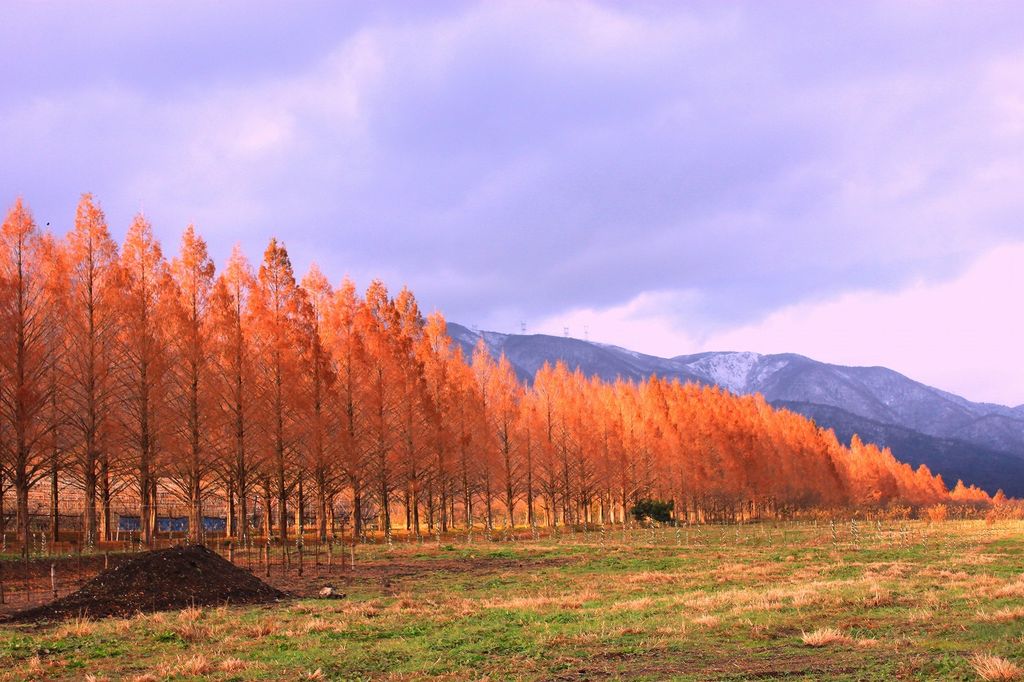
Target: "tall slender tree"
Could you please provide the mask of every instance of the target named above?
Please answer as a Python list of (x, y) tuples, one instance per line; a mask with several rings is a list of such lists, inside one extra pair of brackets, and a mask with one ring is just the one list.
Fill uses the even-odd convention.
[[(97, 519), (105, 540), (110, 538), (109, 494), (110, 458), (115, 422), (118, 358), (117, 336), (119, 321), (117, 302), (120, 295), (120, 276), (117, 245), (110, 236), (103, 212), (90, 195), (85, 194), (77, 207), (74, 226), (67, 239), (67, 253), (69, 273), (69, 310), (65, 319), (67, 347), (62, 355), (67, 388), (69, 425), (73, 440), (70, 446), (77, 464), (77, 474), (84, 492), (83, 531), (85, 543), (94, 544), (99, 538)], [(97, 501), (101, 504), (99, 520), (97, 516)]]
[(209, 310), (215, 271), (205, 242), (190, 224), (184, 232), (178, 256), (171, 262), (172, 281), (168, 283), (172, 293), (171, 313), (174, 359), (172, 408), (174, 412), (178, 441), (182, 447), (171, 463), (175, 481), (189, 509), (189, 537), (198, 542), (204, 537), (203, 497), (214, 458), (210, 456), (212, 397), (212, 377)]
[(119, 411), (124, 438), (125, 462), (136, 478), (141, 538), (147, 545), (152, 543), (156, 520), (156, 483), (162, 473), (158, 468), (157, 456), (161, 442), (167, 435), (168, 404), (166, 399), (169, 389), (167, 372), (169, 368), (168, 337), (163, 331), (164, 317), (160, 297), (166, 286), (167, 266), (159, 243), (153, 234), (151, 225), (141, 214), (134, 219), (122, 245), (120, 263), (123, 281), (123, 293), (118, 300), (120, 341), (119, 354), (123, 361), (120, 366)]
[(253, 476), (260, 463), (257, 441), (254, 437), (257, 401), (254, 396), (257, 384), (255, 352), (250, 311), (250, 295), (255, 285), (255, 276), (240, 248), (236, 245), (224, 269), (215, 282), (210, 305), (213, 382), (212, 392), (216, 408), (214, 413), (219, 437), (214, 440), (219, 456), (228, 508), (228, 532), (244, 544), (250, 543), (249, 501), (254, 481)]
[(258, 330), (260, 346), (260, 388), (263, 416), (262, 433), (267, 454), (264, 472), (264, 486), (269, 497), (276, 496), (278, 537), (283, 544), (288, 541), (288, 522), (287, 501), (295, 482), (293, 463), (298, 444), (295, 423), (297, 412), (298, 345), (300, 340), (297, 326), (301, 308), (301, 296), (287, 251), (282, 243), (272, 238), (265, 252), (253, 293), (254, 325)]
[(47, 260), (44, 254), (44, 242), (27, 207), (19, 198), (0, 227), (0, 414), (7, 436), (3, 441), (7, 468), (15, 490), (17, 535), (23, 551), (27, 553), (29, 542), (29, 491), (46, 472), (49, 461), (46, 445), (53, 431), (54, 422), (46, 416), (52, 402), (51, 368), (55, 360), (51, 340), (56, 333), (57, 320), (48, 283)]
[(303, 378), (302, 386), (304, 395), (303, 407), (306, 436), (304, 446), (305, 466), (299, 468), (308, 471), (315, 490), (317, 536), (321, 542), (328, 539), (329, 501), (335, 488), (339, 469), (336, 465), (339, 453), (337, 445), (332, 436), (341, 426), (336, 418), (335, 403), (331, 398), (334, 390), (335, 375), (330, 353), (325, 343), (325, 327), (328, 323), (333, 294), (330, 284), (315, 263), (301, 282), (307, 304), (304, 308), (302, 318), (304, 347)]
[(355, 536), (363, 534), (363, 526), (366, 479), (366, 453), (364, 419), (362, 398), (367, 372), (367, 356), (363, 340), (359, 333), (358, 322), (362, 305), (352, 281), (347, 277), (335, 291), (326, 312), (324, 342), (332, 361), (332, 372), (335, 377), (334, 389), (331, 394), (334, 404), (333, 411), (337, 417), (336, 446), (340, 469), (351, 495), (351, 515)]

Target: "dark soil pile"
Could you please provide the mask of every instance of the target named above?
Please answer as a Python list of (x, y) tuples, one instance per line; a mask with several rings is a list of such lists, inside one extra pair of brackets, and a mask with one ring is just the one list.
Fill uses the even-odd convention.
[(100, 573), (75, 592), (45, 605), (16, 612), (7, 618), (7, 622), (29, 622), (80, 617), (128, 616), (140, 612), (182, 609), (191, 606), (264, 603), (283, 598), (285, 594), (268, 585), (246, 570), (237, 567), (201, 544), (147, 552)]

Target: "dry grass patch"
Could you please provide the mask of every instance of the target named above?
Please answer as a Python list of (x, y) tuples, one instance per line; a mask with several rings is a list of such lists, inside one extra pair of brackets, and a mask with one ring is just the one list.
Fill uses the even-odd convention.
[(351, 616), (366, 618), (373, 618), (379, 616), (385, 607), (382, 603), (376, 600), (361, 602), (352, 602), (341, 605), (336, 612)]
[(232, 673), (240, 672), (248, 667), (247, 661), (234, 657), (227, 657), (219, 662), (217, 666), (218, 669), (223, 672)]
[(630, 584), (639, 584), (643, 585), (656, 584), (672, 584), (687, 581), (688, 577), (684, 574), (673, 573), (654, 571), (642, 571), (644, 572), (630, 573), (622, 577), (623, 582)]
[(304, 634), (317, 634), (327, 632), (334, 632), (338, 631), (338, 625), (329, 621), (319, 618), (310, 618), (298, 624), (294, 628), (296, 632)]
[(958, 565), (976, 566), (977, 565), (986, 565), (996, 561), (998, 557), (988, 554), (969, 552), (950, 557), (950, 563)]
[(145, 673), (137, 675), (130, 678), (131, 682), (160, 682), (161, 678), (156, 675), (152, 673)]
[(851, 638), (844, 633), (837, 629), (829, 627), (817, 629), (811, 632), (802, 632), (801, 637), (801, 641), (806, 645), (812, 647), (822, 647), (837, 644), (846, 644), (852, 642)]
[(417, 612), (426, 609), (432, 609), (436, 607), (435, 603), (429, 600), (424, 599), (418, 600), (409, 595), (405, 595), (397, 598), (391, 606), (392, 610), (409, 611)]
[(615, 602), (608, 609), (612, 611), (643, 611), (652, 608), (656, 603), (654, 599), (650, 597), (643, 597), (635, 599)]
[(86, 617), (79, 617), (60, 626), (54, 633), (57, 638), (72, 637), (84, 637), (92, 635), (97, 631), (98, 627), (97, 623)]
[(737, 576), (741, 576), (745, 579), (757, 579), (759, 580), (782, 573), (784, 569), (770, 563), (753, 564), (745, 563), (726, 563), (714, 569), (713, 573), (714, 577), (729, 580), (735, 580)]
[(868, 594), (863, 600), (863, 605), (870, 608), (877, 608), (893, 604), (894, 600), (890, 591), (877, 583), (872, 583), (868, 589)]
[(194, 607), (194, 606), (183, 609), (179, 612), (177, 617), (179, 622), (188, 623), (194, 623), (203, 618), (204, 612), (202, 608)]
[(963, 586), (984, 594), (993, 594), (1005, 586), (1005, 581), (999, 577), (986, 573), (979, 573), (968, 577)]
[(179, 659), (175, 667), (177, 673), (183, 675), (196, 677), (206, 675), (214, 670), (213, 666), (209, 660), (201, 654), (196, 654), (186, 659)]
[(739, 604), (733, 608), (733, 613), (738, 615), (748, 611), (772, 611), (777, 610), (783, 607), (782, 601), (773, 598), (767, 594), (755, 596), (745, 603)]
[(907, 614), (907, 620), (912, 623), (924, 623), (934, 620), (934, 613), (930, 610), (922, 608), (910, 610)]
[(26, 665), (29, 675), (33, 677), (43, 674), (46, 667), (39, 655), (34, 655), (28, 660)]
[(688, 631), (688, 626), (686, 622), (681, 622), (676, 625), (668, 626), (662, 626), (655, 629), (655, 633), (664, 636), (676, 638), (685, 637)]
[(279, 629), (277, 623), (269, 619), (263, 619), (243, 628), (242, 631), (245, 636), (255, 639), (260, 639), (276, 633)]
[(710, 629), (718, 626), (721, 621), (720, 617), (712, 614), (702, 614), (692, 619), (692, 622), (697, 625)]
[(211, 630), (205, 626), (195, 621), (190, 621), (172, 628), (172, 631), (188, 643), (197, 643), (205, 641), (209, 639), (211, 635)]
[(820, 586), (815, 585), (811, 586), (805, 586), (794, 589), (790, 594), (791, 603), (793, 607), (798, 609), (808, 607), (823, 601), (827, 598), (827, 594)]
[(685, 606), (697, 610), (711, 610), (735, 605), (734, 597), (736, 596), (736, 591), (727, 591), (717, 592), (700, 592), (685, 596), (682, 601)]
[(585, 633), (567, 634), (561, 634), (548, 637), (542, 637), (539, 643), (546, 647), (553, 647), (558, 648), (568, 646), (577, 646), (594, 644), (600, 641), (602, 634), (595, 632), (583, 632)]
[(136, 622), (134, 618), (122, 618), (113, 621), (113, 629), (120, 634), (128, 634), (136, 631)]
[(971, 664), (978, 676), (989, 682), (1005, 682), (1021, 679), (1024, 673), (1020, 667), (1011, 661), (991, 654), (976, 654), (971, 659)]
[(530, 597), (516, 597), (485, 600), (479, 603), (486, 608), (537, 610), (553, 607), (561, 609), (580, 609), (585, 602), (598, 598), (597, 593), (587, 590), (586, 591), (567, 594), (551, 595), (538, 595)]
[(769, 638), (770, 628), (767, 624), (754, 623), (748, 620), (747, 623), (749, 627), (749, 635), (751, 639), (760, 640)]
[(321, 605), (305, 603), (299, 603), (290, 605), (287, 609), (288, 612), (298, 614), (309, 614), (321, 612), (324, 610)]
[(844, 582), (817, 582), (789, 587), (775, 587), (763, 590), (748, 587), (723, 590), (715, 592), (695, 592), (674, 599), (675, 603), (681, 603), (689, 608), (701, 611), (719, 610), (730, 607), (733, 613), (740, 614), (746, 611), (758, 610), (763, 611), (776, 610), (785, 607), (788, 601), (796, 609), (814, 604), (837, 603), (842, 599), (835, 594)]
[(1005, 607), (992, 612), (978, 612), (978, 621), (987, 622), (1008, 623), (1024, 618), (1024, 606), (1016, 607)]
[(995, 591), (995, 595), (999, 597), (1024, 598), (1024, 575), (1020, 575), (1014, 580), (1007, 583), (1001, 586)]

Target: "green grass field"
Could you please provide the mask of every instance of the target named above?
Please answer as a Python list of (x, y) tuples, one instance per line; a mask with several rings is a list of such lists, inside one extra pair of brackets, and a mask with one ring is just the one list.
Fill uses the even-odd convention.
[(971, 657), (990, 653), (1024, 666), (1024, 524), (1018, 522), (951, 521), (934, 524), (895, 521), (883, 523), (766, 524), (576, 533), (526, 542), (465, 541), (361, 547), (356, 569), (323, 581), (348, 593), (340, 600), (301, 599), (265, 607), (191, 609), (104, 621), (77, 621), (45, 628), (0, 628), (1, 679), (135, 680), (462, 679), (557, 680), (622, 679), (732, 680), (785, 678), (799, 680), (980, 680)]

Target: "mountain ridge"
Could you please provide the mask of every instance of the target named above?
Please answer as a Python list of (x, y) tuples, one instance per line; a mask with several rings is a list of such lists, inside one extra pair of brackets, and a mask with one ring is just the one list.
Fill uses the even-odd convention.
[(922, 462), (952, 485), (958, 478), (994, 493), (999, 487), (1012, 496), (1024, 496), (1024, 405), (1015, 407), (972, 401), (952, 393), (921, 383), (889, 368), (878, 366), (856, 367), (825, 363), (795, 353), (763, 354), (747, 351), (706, 352), (663, 358), (608, 344), (541, 334), (511, 334), (472, 330), (456, 323), (448, 323), (449, 335), (468, 355), (481, 338), (495, 357), (505, 354), (517, 374), (528, 382), (544, 363), (562, 360), (571, 368), (608, 380), (642, 380), (652, 375), (716, 386), (737, 394), (759, 393), (771, 404), (796, 411), (835, 431), (837, 437), (846, 442), (857, 432), (864, 439), (892, 449), (895, 456), (916, 466)]

